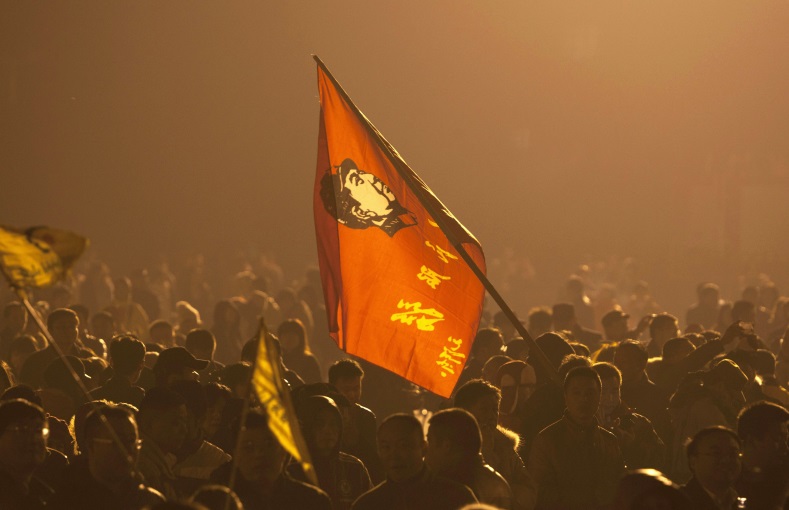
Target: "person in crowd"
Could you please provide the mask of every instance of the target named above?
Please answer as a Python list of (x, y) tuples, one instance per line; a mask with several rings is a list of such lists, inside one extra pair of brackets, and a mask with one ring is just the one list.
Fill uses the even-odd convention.
[(648, 355), (645, 347), (639, 342), (628, 340), (617, 345), (614, 357), (614, 364), (620, 371), (622, 380), (621, 389), (621, 399), (624, 404), (649, 420), (664, 443), (668, 443), (671, 438), (671, 430), (670, 415), (668, 411), (669, 401), (668, 397), (650, 380), (646, 370), (648, 362)]
[(46, 414), (42, 408), (26, 400), (20, 399), (0, 401), (0, 508), (31, 510), (45, 509), (54, 500), (51, 488), (34, 476), (37, 469), (45, 462), (47, 455), (47, 439), (49, 432)]
[(738, 495), (734, 485), (741, 472), (741, 444), (737, 434), (730, 429), (722, 426), (715, 426), (700, 429), (686, 446), (687, 459), (692, 478), (683, 486), (683, 490), (697, 510), (717, 510), (738, 508)]
[(147, 314), (140, 304), (132, 300), (132, 284), (130, 278), (122, 277), (114, 280), (114, 289), (112, 303), (106, 308), (114, 317), (119, 331), (123, 333), (130, 333), (140, 338), (145, 338), (148, 333), (150, 321)]
[(173, 468), (179, 494), (192, 494), (199, 486), (208, 482), (213, 471), (230, 460), (232, 458), (220, 448), (205, 439), (201, 426), (207, 412), (207, 404), (205, 390), (198, 381), (176, 381), (169, 387), (180, 395), (185, 402), (187, 411), (186, 430), (186, 438), (182, 446), (176, 453), (177, 461)]
[[(193, 329), (199, 328), (203, 326), (203, 324), (200, 313), (196, 308), (186, 301), (178, 301), (175, 306), (177, 321), (174, 327), (174, 333), (177, 338), (185, 338), (186, 334)], [(182, 344), (177, 342), (179, 346)]]
[(650, 322), (649, 329), (650, 340), (647, 345), (647, 351), (650, 357), (658, 357), (662, 356), (663, 346), (668, 340), (679, 336), (680, 332), (677, 318), (670, 314), (666, 313), (661, 313), (654, 316)]
[(611, 343), (618, 343), (627, 340), (638, 340), (641, 335), (648, 327), (652, 319), (651, 315), (644, 316), (639, 322), (635, 329), (629, 329), (628, 322), (630, 315), (624, 312), (620, 309), (616, 309), (607, 313), (602, 317), (601, 322), (604, 332), (606, 342)]
[(735, 485), (738, 494), (747, 500), (746, 508), (783, 509), (789, 507), (789, 411), (784, 407), (768, 402), (757, 402), (746, 407), (740, 412), (737, 422), (737, 432), (742, 445), (742, 469), (741, 474)]
[[(711, 328), (716, 326), (718, 320), (720, 305), (720, 289), (715, 283), (704, 283), (697, 286), (697, 303), (689, 308), (686, 315), (686, 324), (698, 324), (705, 328)], [(649, 355), (653, 355), (651, 351)]]
[(685, 444), (702, 429), (713, 426), (721, 426), (732, 428), (736, 426), (736, 418), (745, 401), (742, 391), (748, 381), (747, 377), (735, 362), (727, 359), (719, 360), (709, 371), (689, 374), (671, 398), (670, 407), (674, 432), (670, 452), (671, 464), (668, 474), (676, 483), (686, 483), (691, 475), (687, 461)]
[(209, 361), (206, 367), (198, 371), (199, 378), (202, 383), (215, 382), (216, 376), (216, 372), (224, 368), (224, 364), (214, 360), (214, 356), (216, 351), (216, 340), (213, 334), (209, 330), (199, 328), (191, 330), (186, 336), (184, 346), (195, 358)]
[(425, 457), (428, 468), (436, 474), (453, 480), (469, 487), (480, 502), (490, 504), (505, 510), (512, 508), (512, 492), (509, 485), (504, 478), (485, 462), (482, 455), (482, 437), (476, 419), (467, 410), (452, 408), (437, 412), (430, 418), (427, 435), (427, 449)]
[(483, 367), (481, 375), (481, 379), (491, 383), (497, 385), (496, 375), (501, 367), (514, 359), (506, 355), (501, 354), (499, 355), (495, 355), (488, 359), (488, 360)]
[(343, 396), (348, 400), (349, 405), (340, 407), (343, 420), (342, 443), (342, 451), (358, 458), (365, 464), (371, 479), (375, 484), (383, 479), (383, 470), (376, 451), (376, 416), (371, 410), (359, 404), (361, 397), (364, 372), (359, 363), (351, 359), (344, 359), (336, 362), (329, 367), (328, 374), (328, 382)]
[(622, 477), (618, 485), (613, 510), (639, 510), (650, 509), (693, 510), (690, 500), (685, 496), (680, 487), (673, 483), (659, 471), (654, 469), (641, 469), (630, 471)]
[(63, 308), (54, 310), (47, 318), (47, 327), (56, 346), (50, 345), (44, 349), (32, 354), (26, 361), (20, 375), (20, 381), (37, 389), (42, 386), (44, 372), (51, 362), (60, 356), (59, 351), (64, 355), (81, 356), (81, 352), (78, 345), (79, 327), (79, 320), (77, 314), (71, 310)]
[(534, 307), (529, 312), (527, 316), (527, 330), (532, 338), (537, 338), (546, 333), (552, 331), (552, 312), (550, 308), (546, 307)]
[(626, 465), (630, 469), (643, 469), (647, 468), (664, 469), (666, 450), (664, 442), (658, 436), (651, 422), (645, 417), (629, 409), (621, 400), (621, 386), (622, 376), (620, 371), (612, 364), (605, 362), (597, 362), (592, 367), (600, 377), (602, 385), (601, 394), (601, 400), (597, 415), (598, 425), (614, 433), (619, 442), (619, 447)]
[(459, 387), (469, 380), (481, 377), (483, 368), (486, 362), (495, 355), (502, 354), (502, 349), (504, 344), (502, 334), (498, 329), (492, 328), (484, 328), (479, 330), (474, 338), (468, 360), (459, 378), (457, 387)]
[(86, 373), (82, 360), (74, 356), (66, 356), (54, 359), (46, 369), (43, 375), (43, 384), (38, 393), (43, 403), (42, 407), (50, 414), (67, 421), (71, 419), (78, 407), (88, 400), (86, 392), (93, 388), (92, 380)]
[[(300, 425), (317, 475), (319, 487), (328, 494), (335, 510), (349, 509), (354, 501), (362, 494), (372, 488), (370, 477), (364, 465), (359, 459), (341, 451), (343, 428), (342, 417), (337, 405), (332, 399), (321, 395), (305, 397), (297, 407)], [(298, 480), (308, 481), (300, 464), (295, 463), (288, 467), (288, 472)]]
[(587, 346), (591, 352), (596, 351), (600, 346), (603, 336), (599, 332), (588, 329), (580, 324), (576, 314), (575, 306), (571, 303), (559, 303), (554, 305), (552, 311), (553, 331), (562, 331), (566, 330), (571, 332), (575, 340)]
[(242, 400), (246, 399), (249, 394), (250, 388), (250, 382), (252, 371), (252, 366), (246, 362), (229, 364), (217, 373), (218, 381), (227, 387), (232, 391), (233, 397)]
[[(545, 367), (534, 353), (530, 354), (528, 363), (534, 370), (536, 377), (536, 387), (528, 398), (522, 405), (518, 405), (518, 423), (511, 428), (522, 438), (519, 452), (524, 459), (528, 458), (531, 445), (539, 432), (562, 417), (565, 408), (562, 389), (556, 376), (551, 374), (552, 371), (557, 371), (565, 357), (574, 353), (573, 349), (564, 338), (555, 333), (546, 333), (534, 341), (549, 360), (551, 367)], [(530, 389), (519, 387), (518, 392)], [(525, 380), (521, 372), (521, 381)]]
[(163, 387), (170, 386), (173, 382), (181, 380), (196, 380), (199, 378), (198, 371), (203, 370), (208, 366), (210, 361), (196, 358), (186, 348), (178, 346), (163, 350), (159, 355), (153, 368), (153, 372), (155, 376), (156, 386)]
[(681, 381), (688, 373), (700, 370), (717, 356), (723, 354), (727, 347), (746, 335), (745, 331), (740, 323), (734, 322), (726, 330), (719, 340), (710, 340), (697, 348), (691, 341), (683, 337), (674, 338), (666, 342), (663, 347), (662, 359), (654, 361), (647, 369), (655, 383), (667, 396), (671, 396), (676, 390)]
[(2, 322), (2, 328), (0, 331), (0, 359), (10, 361), (10, 348), (13, 341), (18, 337), (24, 334), (28, 321), (28, 312), (22, 303), (14, 301), (7, 304), (3, 307)]
[(502, 397), (500, 390), (491, 384), (481, 379), (473, 379), (462, 386), (455, 394), (454, 405), (471, 413), (477, 421), (482, 437), (482, 452), (484, 460), (507, 481), (512, 492), (512, 508), (517, 510), (534, 508), (536, 500), (536, 486), (517, 451), (519, 440), (517, 435), (498, 425), (499, 409)]
[[(241, 316), (235, 303), (230, 300), (222, 300), (217, 303), (214, 309), (213, 320), (213, 324), (210, 330), (215, 336), (217, 344), (216, 356), (222, 363), (229, 363), (239, 358), (239, 354), (243, 346), (244, 341), (241, 334)], [(190, 330), (185, 331), (181, 330), (181, 334), (187, 335)]]
[(77, 508), (87, 510), (102, 510), (110, 508), (121, 510), (139, 510), (164, 501), (163, 495), (145, 484), (137, 469), (141, 443), (134, 414), (127, 406), (105, 404), (90, 411), (84, 420), (82, 428), (82, 456), (67, 468), (56, 491), (55, 510), (69, 510)]
[(378, 452), (383, 464), (386, 476), (384, 481), (358, 498), (352, 506), (352, 510), (454, 510), (466, 504), (477, 502), (476, 498), (468, 487), (452, 480), (438, 476), (427, 468), (424, 461), (427, 448), (422, 425), (415, 416), (407, 414), (393, 414), (386, 418), (377, 429), (377, 444)]
[(499, 415), (499, 423), (504, 427), (515, 430), (520, 430), (524, 422), (524, 407), (537, 388), (537, 377), (534, 368), (529, 364), (519, 360), (512, 360), (501, 365), (493, 381), (493, 385), (500, 389), (502, 397)]
[(98, 358), (105, 359), (107, 355), (107, 342), (103, 339), (95, 336), (90, 333), (88, 325), (90, 324), (90, 311), (86, 306), (79, 304), (75, 304), (68, 307), (78, 315), (80, 325), (79, 342), (86, 348), (93, 352)]
[(159, 319), (152, 322), (149, 327), (149, 334), (151, 342), (159, 344), (165, 348), (176, 347), (175, 338), (175, 333), (173, 325), (168, 321), (161, 319)]
[(570, 370), (564, 380), (564, 398), (566, 410), (562, 418), (539, 433), (530, 452), (529, 471), (538, 485), (537, 509), (584, 509), (605, 508), (613, 502), (617, 483), (625, 467), (616, 436), (598, 425), (596, 417), (601, 398), (602, 382), (596, 371), (589, 367), (580, 366)]
[(317, 360), (310, 351), (305, 327), (299, 319), (287, 319), (277, 328), (277, 336), (280, 343), (284, 364), (291, 370), (295, 371), (305, 383), (310, 384), (321, 382), (321, 375), (320, 367)]
[(93, 336), (104, 341), (108, 345), (112, 339), (117, 335), (118, 331), (116, 320), (110, 312), (102, 311), (92, 315), (90, 319), (90, 324), (89, 333)]
[(234, 398), (231, 389), (221, 383), (208, 383), (204, 388), (206, 400), (206, 413), (200, 425), (203, 436), (206, 440), (218, 446), (224, 451), (231, 453), (234, 447), (231, 443), (233, 421), (236, 417), (234, 411), (242, 409), (242, 402)]
[(7, 361), (16, 379), (20, 377), (24, 364), (29, 357), (38, 350), (35, 338), (29, 335), (20, 335), (13, 340), (9, 346)]
[(565, 285), (564, 297), (568, 303), (572, 304), (580, 326), (586, 328), (593, 328), (595, 324), (595, 309), (590, 298), (586, 293), (586, 286), (583, 279), (580, 276), (572, 275), (568, 279)]
[(92, 399), (104, 399), (117, 403), (126, 403), (138, 407), (145, 394), (144, 389), (136, 385), (139, 379), (143, 369), (146, 350), (144, 344), (139, 340), (131, 336), (118, 336), (110, 344), (110, 360), (112, 368), (112, 375), (104, 385), (91, 391)]
[[(243, 504), (245, 510), (330, 510), (332, 506), (331, 501), (325, 492), (314, 486), (293, 479), (284, 468), (287, 453), (269, 429), (266, 414), (258, 409), (252, 409), (247, 415), (243, 425), (238, 432), (240, 448), (236, 459), (238, 472), (230, 489), (236, 493)], [(232, 462), (228, 462), (214, 471), (211, 478), (213, 482), (229, 486), (232, 467)]]
[(138, 467), (140, 472), (150, 486), (164, 494), (167, 499), (176, 499), (182, 495), (177, 491), (176, 476), (173, 469), (177, 461), (177, 455), (187, 439), (188, 413), (184, 399), (175, 391), (167, 387), (157, 386), (147, 392), (139, 407), (138, 420), (142, 442)]

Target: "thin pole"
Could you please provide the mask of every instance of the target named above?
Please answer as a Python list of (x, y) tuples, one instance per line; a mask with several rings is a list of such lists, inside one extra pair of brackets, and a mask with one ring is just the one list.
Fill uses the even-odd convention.
[(530, 355), (535, 355), (536, 359), (555, 382), (559, 382), (557, 370), (518, 319), (516, 315), (480, 268), (447, 226), (442, 212), (437, 210), (436, 206), (441, 204), (434, 195), (436, 204), (431, 200), (426, 200), (424, 195), (427, 190), (420, 183), (414, 182), (414, 173), (378, 130), (370, 123), (337, 81), (317, 55), (312, 56), (330, 80), (348, 105), (361, 121), (380, 149), (387, 155), (400, 176), (426, 209), (484, 287), (529, 346)]

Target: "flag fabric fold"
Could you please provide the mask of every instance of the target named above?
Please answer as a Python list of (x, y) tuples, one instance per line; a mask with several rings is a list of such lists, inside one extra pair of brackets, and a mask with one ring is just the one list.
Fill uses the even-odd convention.
[(385, 368), (439, 395), (450, 396), (467, 359), (482, 309), (484, 287), (456, 248), (460, 245), (484, 274), (485, 259), (479, 242), (451, 213), (356, 106), (316, 56), (321, 108), (319, 130), (318, 156), (313, 205), (321, 273), (330, 331), (333, 338), (345, 351)]
[(51, 285), (65, 278), (69, 270), (85, 250), (88, 244), (88, 239), (71, 232), (43, 227), (35, 227), (22, 231), (0, 226), (0, 267), (11, 285), (18, 289), (29, 287), (41, 288)]

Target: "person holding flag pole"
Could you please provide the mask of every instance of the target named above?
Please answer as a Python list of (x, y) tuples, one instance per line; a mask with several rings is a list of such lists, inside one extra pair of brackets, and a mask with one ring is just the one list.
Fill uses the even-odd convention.
[[(233, 457), (229, 464), (219, 468), (212, 477), (219, 482), (226, 482), (229, 487), (236, 492), (246, 507), (276, 508), (285, 510), (302, 508), (329, 509), (331, 505), (328, 496), (318, 488), (318, 480), (297, 420), (290, 396), (290, 391), (281, 373), (278, 350), (273, 337), (268, 331), (262, 318), (259, 323), (258, 346), (251, 378), (250, 392), (244, 400)], [(284, 470), (287, 454), (300, 464), (311, 485), (304, 484), (291, 478)], [(229, 498), (226, 502), (226, 510), (229, 503)]]

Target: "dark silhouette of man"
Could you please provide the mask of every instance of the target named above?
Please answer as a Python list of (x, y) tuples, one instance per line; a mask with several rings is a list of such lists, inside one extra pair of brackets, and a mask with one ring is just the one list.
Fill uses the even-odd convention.
[[(164, 501), (163, 495), (144, 484), (137, 470), (137, 465), (141, 441), (139, 437), (135, 418), (130, 409), (124, 406), (106, 405), (89, 412), (83, 424), (82, 456), (70, 465), (64, 473), (61, 485), (58, 489), (55, 508), (64, 510), (76, 508), (91, 510), (114, 508), (121, 510), (138, 510)], [(102, 413), (107, 422), (101, 419)]]
[(741, 445), (737, 434), (728, 428), (720, 426), (716, 426), (700, 430), (687, 445), (687, 456), (689, 467), (693, 477), (688, 483), (683, 486), (683, 492), (690, 498), (696, 510), (715, 510), (736, 508), (738, 494), (733, 486), (741, 472)]
[(449, 479), (437, 476), (426, 467), (424, 460), (427, 447), (421, 423), (411, 414), (393, 414), (383, 421), (378, 430), (377, 439), (378, 451), (386, 473), (386, 480), (358, 498), (351, 508), (355, 510), (453, 510), (477, 501), (474, 495), (468, 487)]
[[(78, 343), (79, 333), (79, 320), (77, 314), (72, 310), (61, 308), (53, 311), (47, 319), (47, 327), (54, 341), (64, 355), (79, 355)], [(54, 346), (50, 345), (48, 347), (31, 355), (24, 364), (20, 377), (20, 381), (35, 388), (41, 387), (43, 382), (43, 373), (52, 361), (60, 356)]]
[(602, 381), (593, 368), (580, 366), (569, 370), (564, 381), (564, 395), (566, 410), (562, 418), (540, 432), (535, 440), (530, 453), (529, 470), (538, 485), (537, 509), (560, 509), (573, 510), (606, 508), (612, 503), (618, 481), (624, 470), (624, 464), (616, 436), (598, 425), (596, 417), (601, 398)]
[(237, 462), (238, 472), (232, 488), (247, 509), (282, 510), (329, 510), (333, 507), (327, 494), (318, 488), (291, 478), (284, 469), (287, 454), (269, 429), (266, 415), (261, 410), (253, 409), (248, 413), (242, 429), (238, 432), (241, 436), (238, 442), (241, 446), (237, 458), (215, 470), (211, 477), (214, 482), (228, 485), (233, 461)]
[(427, 434), (428, 444), (425, 458), (429, 469), (438, 475), (446, 477), (468, 486), (480, 501), (504, 509), (512, 509), (512, 491), (504, 478), (486, 463), (482, 456), (482, 439), (479, 427), (473, 415), (463, 409), (453, 408), (438, 412), (431, 417)]
[(768, 402), (758, 402), (743, 409), (738, 417), (737, 432), (742, 444), (742, 472), (735, 486), (739, 495), (747, 499), (748, 508), (786, 508), (789, 503), (789, 412), (782, 406)]

